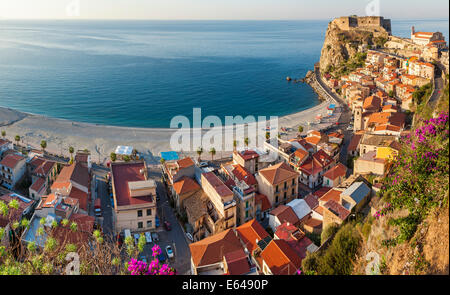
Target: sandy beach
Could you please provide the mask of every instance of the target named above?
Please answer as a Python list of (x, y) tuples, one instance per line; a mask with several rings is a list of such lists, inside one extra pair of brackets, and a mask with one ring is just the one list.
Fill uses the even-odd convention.
[[(109, 160), (109, 156), (119, 144), (132, 146), (142, 154), (148, 163), (159, 163), (161, 151), (170, 151), (170, 138), (177, 129), (140, 128), (132, 128), (100, 125), (77, 122), (31, 114), (24, 113), (11, 109), (0, 107), (0, 130), (6, 131), (6, 137), (13, 142), (16, 135), (21, 135), (21, 145), (28, 146), (39, 149), (41, 140), (47, 140), (47, 151), (56, 155), (69, 156), (68, 147), (72, 146), (77, 150), (87, 149), (91, 151), (93, 162), (104, 163)], [(327, 112), (326, 108), (330, 102), (324, 101), (318, 105), (306, 110), (279, 118), (279, 127), (284, 127), (290, 131), (282, 137), (296, 136), (299, 124), (305, 128), (304, 133), (312, 128), (319, 129), (331, 124), (336, 115), (321, 124), (315, 124), (307, 127), (307, 122), (313, 122), (318, 114), (325, 116)], [(216, 158), (229, 156), (231, 151), (217, 152)], [(212, 157), (205, 151), (201, 158), (207, 159)], [(193, 152), (183, 152), (183, 155), (197, 155)]]

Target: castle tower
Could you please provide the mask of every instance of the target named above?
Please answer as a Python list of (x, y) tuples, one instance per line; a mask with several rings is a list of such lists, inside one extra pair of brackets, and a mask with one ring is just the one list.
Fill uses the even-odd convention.
[(358, 106), (358, 107), (355, 108), (354, 115), (354, 132), (365, 129), (364, 128), (363, 123), (362, 112), (362, 108)]
[(411, 31), (411, 39), (412, 39), (415, 33), (415, 28), (416, 27), (412, 26)]

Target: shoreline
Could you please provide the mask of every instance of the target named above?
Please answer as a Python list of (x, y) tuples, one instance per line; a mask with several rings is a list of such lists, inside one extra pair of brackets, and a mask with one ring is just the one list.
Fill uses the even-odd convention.
[[(77, 150), (87, 149), (91, 151), (92, 161), (98, 163), (105, 163), (109, 158), (110, 153), (119, 145), (129, 145), (138, 150), (149, 164), (158, 164), (160, 157), (160, 152), (170, 150), (170, 139), (173, 133), (180, 129), (135, 127), (114, 126), (80, 122), (27, 113), (0, 106), (0, 129), (6, 131), (6, 138), (14, 142), (15, 134), (21, 136), (21, 145), (30, 146), (39, 149), (41, 140), (47, 140), (47, 151), (53, 154), (69, 157), (68, 147), (72, 146)], [(290, 129), (285, 136), (293, 137), (297, 135), (297, 129), (300, 124), (304, 127), (304, 133), (311, 129), (319, 129), (324, 128), (327, 122), (308, 127), (307, 122), (313, 122), (318, 114), (326, 115), (326, 106), (331, 102), (324, 98), (308, 83), (313, 88), (321, 102), (316, 106), (288, 115), (283, 116), (278, 118), (278, 126)], [(218, 152), (215, 158), (231, 156), (232, 151)], [(181, 152), (182, 156), (198, 156), (194, 150), (190, 152)], [(201, 156), (205, 159), (211, 159), (206, 150)], [(189, 132), (196, 129), (190, 128), (184, 131)]]

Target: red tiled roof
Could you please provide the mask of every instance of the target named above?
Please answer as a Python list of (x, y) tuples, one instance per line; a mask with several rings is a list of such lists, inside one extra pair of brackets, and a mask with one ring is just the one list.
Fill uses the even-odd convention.
[(0, 165), (13, 169), (16, 167), (19, 162), (25, 159), (26, 158), (22, 156), (17, 154), (8, 154), (0, 163)]
[(301, 266), (301, 259), (295, 251), (290, 247), (286, 241), (282, 240), (272, 240), (264, 250), (262, 251), (261, 256), (271, 271), (275, 275), (290, 275), (295, 273)]
[(241, 244), (239, 240), (231, 228), (227, 230), (222, 232), (206, 238), (197, 242), (189, 244), (192, 260), (196, 267), (218, 263), (222, 261), (224, 256), (228, 253), (243, 249)]
[(148, 203), (153, 201), (150, 196), (140, 197), (131, 197), (129, 191), (128, 182), (141, 181), (147, 180), (146, 176), (140, 173), (142, 169), (146, 170), (144, 162), (136, 162), (134, 163), (112, 163), (111, 165), (112, 177), (115, 190), (115, 195), (117, 206), (123, 206)]
[(51, 172), (56, 163), (52, 161), (44, 161), (44, 162), (33, 170), (33, 173), (41, 175), (46, 176)]
[(315, 192), (313, 194), (318, 198), (322, 197), (324, 194), (328, 192), (331, 188), (327, 187), (323, 187), (319, 189)]
[(224, 255), (224, 258), (226, 262), (228, 270), (227, 273), (229, 275), (242, 275), (246, 274), (250, 272), (250, 266), (248, 261), (247, 256), (243, 250), (244, 249), (238, 249), (238, 250), (231, 252), (228, 253)]
[(338, 164), (326, 172), (323, 176), (329, 179), (334, 180), (339, 177), (345, 177), (346, 175), (347, 169), (348, 168), (341, 163), (338, 163)]
[(40, 177), (38, 178), (37, 178), (35, 182), (30, 186), (30, 189), (35, 191), (38, 192), (39, 192), (46, 182), (45, 178)]
[(252, 159), (260, 157), (258, 156), (260, 155), (256, 152), (252, 150), (245, 150), (241, 152), (237, 152), (244, 161), (245, 161)]
[(88, 199), (88, 194), (79, 189), (73, 186), (69, 194), (70, 199), (71, 198), (78, 199), (80, 207), (82, 210), (87, 211)]
[(363, 109), (378, 110), (381, 106), (381, 99), (377, 96), (369, 96), (364, 100)]
[(360, 134), (354, 134), (350, 142), (347, 150), (350, 151), (356, 151), (360, 142), (362, 135)]
[(233, 192), (212, 172), (207, 172), (209, 173), (204, 173), (202, 174), (209, 184), (212, 186), (219, 196), (224, 197), (228, 196), (233, 195)]
[(261, 211), (263, 212), (269, 210), (271, 207), (270, 201), (268, 200), (267, 196), (266, 196), (262, 194), (256, 194), (255, 197), (255, 203), (258, 204), (260, 203), (261, 205)]
[(191, 192), (196, 191), (201, 189), (200, 185), (194, 180), (188, 177), (183, 177), (183, 178), (173, 184), (173, 187), (177, 194), (180, 195)]
[(330, 200), (326, 203), (325, 203), (323, 207), (327, 209), (333, 213), (335, 215), (342, 220), (345, 220), (348, 216), (350, 213), (350, 211), (345, 208), (337, 202), (333, 200)]
[(304, 198), (305, 201), (312, 210), (316, 208), (319, 204), (319, 197), (311, 193)]
[(254, 250), (258, 248), (256, 240), (260, 241), (264, 239), (269, 236), (269, 235), (259, 223), (254, 219), (244, 224), (243, 224), (236, 228), (238, 235), (247, 248), (250, 253), (253, 253)]
[(296, 224), (300, 221), (298, 217), (295, 213), (292, 207), (284, 205), (279, 205), (279, 206), (271, 211), (270, 210), (270, 214), (276, 216), (281, 223), (286, 222), (288, 222), (295, 225)]
[(322, 150), (319, 150), (314, 154), (312, 158), (310, 158), (304, 162), (304, 164), (300, 166), (300, 170), (305, 173), (311, 175), (315, 175), (322, 171), (324, 167), (328, 166), (334, 162), (333, 158), (331, 157)]
[(177, 163), (179, 167), (179, 169), (181, 169), (189, 167), (195, 165), (194, 161), (189, 157), (187, 157), (181, 160), (178, 160)]
[(6, 194), (4, 195), (0, 195), (0, 201), (2, 201), (7, 204), (11, 201), (13, 200), (17, 200), (19, 204), (19, 208), (16, 210), (10, 210), (10, 214), (5, 217), (5, 216), (0, 213), (0, 227), (6, 227), (10, 222), (14, 222), (19, 221), (24, 211), (34, 203), (32, 202), (26, 203), (19, 198), (15, 197), (10, 194)]
[(244, 181), (247, 185), (252, 186), (257, 184), (257, 182), (255, 178), (246, 168), (241, 166), (242, 165), (236, 164), (238, 165), (233, 165), (234, 168), (232, 172), (235, 177), (240, 181)]
[(340, 196), (342, 192), (343, 191), (335, 190), (337, 189), (332, 189), (325, 194), (318, 200), (321, 202), (325, 202), (325, 203), (329, 201), (329, 200), (333, 200), (337, 202), (341, 201), (340, 200)]
[(268, 167), (259, 171), (259, 174), (269, 181), (270, 184), (275, 185), (281, 183), (294, 177), (298, 177), (298, 173), (295, 171), (288, 165), (284, 162), (281, 162), (281, 163)]

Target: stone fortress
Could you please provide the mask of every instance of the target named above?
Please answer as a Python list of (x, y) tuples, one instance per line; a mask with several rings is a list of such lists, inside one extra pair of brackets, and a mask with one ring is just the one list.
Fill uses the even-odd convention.
[(351, 16), (343, 17), (334, 19), (333, 22), (340, 29), (345, 31), (352, 30), (358, 30), (378, 32), (382, 32), (383, 30), (390, 35), (392, 34), (391, 27), (391, 20), (380, 16), (367, 16), (363, 17)]

